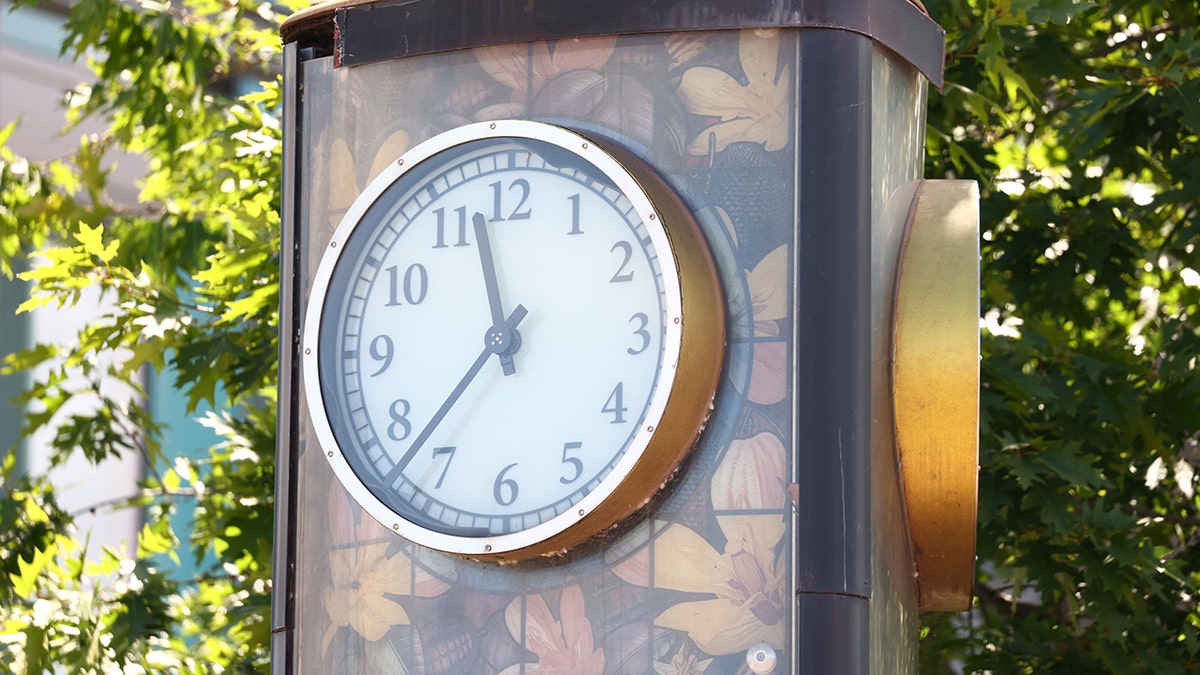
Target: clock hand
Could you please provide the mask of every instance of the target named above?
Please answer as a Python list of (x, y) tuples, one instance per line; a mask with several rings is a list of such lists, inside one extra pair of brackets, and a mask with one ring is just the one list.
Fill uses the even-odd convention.
[(392, 485), (419, 451), (439, 424), (478, 374), (493, 353), (503, 356), (506, 352), (511, 355), (512, 340), (516, 337), (516, 327), (528, 313), (525, 307), (519, 303), (509, 317), (501, 325), (490, 327), (484, 336), (485, 348), (471, 365), (459, 382), (394, 467), (383, 478), (384, 485)]
[[(496, 270), (485, 218), (482, 213), (476, 212), (473, 217), (474, 232), (476, 237), (493, 326), (492, 330), (502, 333), (505, 322), (499, 290)], [(505, 375), (511, 375), (515, 373), (513, 354), (519, 346), (519, 333), (512, 329), (511, 334), (511, 347), (497, 351)]]

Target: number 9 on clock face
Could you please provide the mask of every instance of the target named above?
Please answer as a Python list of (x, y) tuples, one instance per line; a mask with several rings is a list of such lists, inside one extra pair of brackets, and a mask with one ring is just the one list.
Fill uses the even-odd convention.
[[(649, 499), (673, 471), (702, 426), (720, 365), (721, 327), (704, 329), (710, 385), (699, 387), (705, 410), (678, 430), (668, 431), (689, 388), (678, 381), (686, 324), (723, 324), (719, 291), (702, 236), (680, 203), (655, 174), (618, 148), (616, 154), (567, 129), (535, 122), (514, 120), (465, 126), (435, 137), (402, 156), (369, 185), (338, 226), (316, 271), (303, 334), (305, 388), (317, 437), (337, 476), (362, 507), (390, 529), (420, 545), (479, 558), (521, 558), (565, 549), (615, 524)], [(685, 295), (698, 295), (707, 318), (685, 312)], [(647, 457), (666, 442), (673, 460)], [(692, 293), (689, 274), (703, 279)]]

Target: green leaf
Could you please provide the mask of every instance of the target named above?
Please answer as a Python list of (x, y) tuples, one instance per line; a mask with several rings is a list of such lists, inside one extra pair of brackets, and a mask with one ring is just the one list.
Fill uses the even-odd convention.
[(9, 122), (2, 127), (0, 127), (0, 147), (6, 146), (13, 133), (14, 133), (19, 126), (19, 120), (14, 120)]
[(17, 560), (18, 572), (10, 576), (14, 591), (20, 597), (31, 597), (37, 587), (40, 576), (53, 561), (59, 550), (55, 544), (42, 549), (36, 549), (32, 552), (32, 556), (28, 562), (22, 557), (18, 556)]
[(138, 536), (138, 558), (145, 558), (160, 554), (169, 553), (173, 555), (177, 540), (172, 530), (168, 519), (161, 519), (154, 522), (145, 524)]
[(89, 227), (86, 223), (80, 222), (76, 238), (82, 246), (83, 250), (87, 255), (95, 257), (106, 263), (113, 259), (119, 246), (119, 242), (114, 241), (106, 246), (103, 241), (104, 231), (104, 226)]
[(26, 673), (42, 673), (53, 670), (53, 666), (47, 646), (48, 638), (47, 631), (42, 626), (30, 625), (23, 629), (24, 647), (23, 653)]

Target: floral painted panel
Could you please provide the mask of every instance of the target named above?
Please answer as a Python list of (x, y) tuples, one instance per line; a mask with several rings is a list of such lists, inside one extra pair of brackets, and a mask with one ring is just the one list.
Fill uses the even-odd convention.
[(299, 460), (296, 661), (300, 673), (530, 674), (595, 675), (606, 673), (710, 674), (764, 672), (761, 660), (749, 667), (746, 652), (778, 658), (774, 672), (789, 672), (793, 585), (791, 382), (795, 135), (794, 104), (798, 31), (744, 31), (597, 38), (505, 45), (334, 70), (328, 57), (303, 64), (304, 175), (301, 180), (301, 206), (310, 275), (330, 234), (358, 193), (382, 168), (420, 140), (467, 122), (513, 117), (543, 120), (615, 140), (656, 167), (697, 214), (720, 269), (729, 315), (726, 364), (712, 417), (696, 450), (675, 480), (643, 515), (557, 560), (504, 566), (472, 562), (414, 546), (377, 524), (351, 501), (320, 454), (310, 426), (302, 430)]

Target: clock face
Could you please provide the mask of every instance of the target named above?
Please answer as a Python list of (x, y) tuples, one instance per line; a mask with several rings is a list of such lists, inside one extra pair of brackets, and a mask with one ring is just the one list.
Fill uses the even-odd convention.
[(684, 415), (668, 405), (676, 391), (684, 331), (684, 287), (668, 227), (685, 228), (687, 242), (699, 242), (694, 225), (671, 200), (668, 219), (642, 185), (656, 179), (629, 157), (624, 164), (591, 141), (559, 127), (523, 120), (459, 127), (413, 149), (373, 181), (339, 225), (317, 270), (303, 337), (306, 389), (318, 438), (339, 479), (362, 506), (385, 525), (421, 545), (477, 557), (519, 557), (561, 549), (608, 527), (652, 496), (688, 448), (675, 448), (667, 467), (647, 451), (661, 444), (691, 446), (705, 413), (689, 414), (688, 431), (659, 432), (665, 421)]

